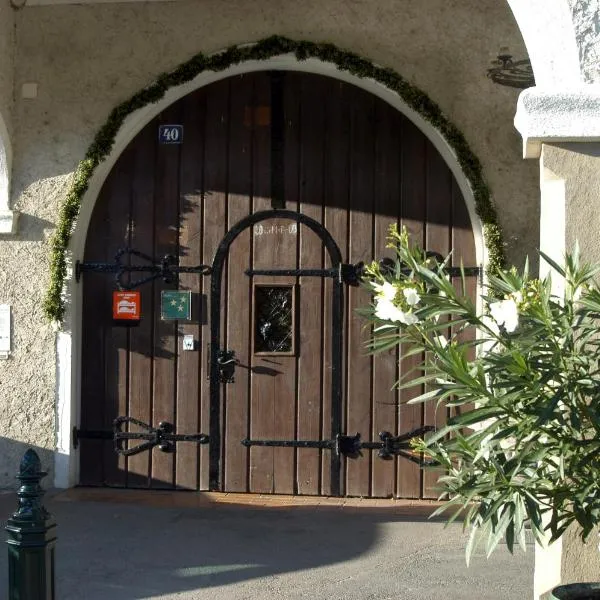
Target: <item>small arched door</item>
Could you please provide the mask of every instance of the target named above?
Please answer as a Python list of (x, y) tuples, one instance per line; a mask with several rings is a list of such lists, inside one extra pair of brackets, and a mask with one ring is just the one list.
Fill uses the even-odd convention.
[[(382, 430), (395, 435), (446, 420), (446, 411), (406, 404), (409, 394), (392, 389), (399, 376), (413, 365), (396, 351), (372, 358), (364, 348), (369, 335), (355, 309), (369, 303), (368, 293), (339, 275), (347, 266), (391, 255), (385, 237), (390, 224), (403, 225), (429, 250), (445, 254), (452, 250), (455, 264), (475, 265), (474, 239), (465, 203), (451, 172), (431, 143), (413, 124), (385, 102), (349, 84), (320, 76), (291, 72), (262, 72), (228, 78), (187, 95), (150, 122), (120, 157), (104, 185), (91, 219), (84, 261), (111, 263), (120, 248), (130, 247), (157, 263), (169, 253), (178, 267), (218, 266), (219, 273), (180, 272), (169, 284), (159, 278), (139, 286), (142, 318), (136, 327), (125, 327), (112, 322), (111, 301), (115, 278), (94, 272), (84, 272), (84, 330), (82, 351), (81, 484), (266, 493), (418, 498), (435, 496), (434, 477), (401, 456), (385, 461), (366, 448), (358, 458), (335, 450), (334, 436), (360, 434), (363, 441), (377, 441)], [(185, 441), (165, 445), (166, 453), (155, 447), (130, 456), (116, 455), (111, 440), (86, 437), (85, 431), (109, 431), (115, 417), (127, 417), (154, 428), (167, 421), (178, 435), (204, 433), (210, 437), (208, 445)], [(191, 291), (191, 319), (161, 319), (162, 291)], [(159, 136), (160, 125), (180, 125), (177, 143)], [(141, 256), (126, 254), (120, 260), (141, 266)], [(144, 432), (144, 427), (129, 421), (129, 432)], [(470, 277), (470, 293), (476, 292), (476, 278)]]

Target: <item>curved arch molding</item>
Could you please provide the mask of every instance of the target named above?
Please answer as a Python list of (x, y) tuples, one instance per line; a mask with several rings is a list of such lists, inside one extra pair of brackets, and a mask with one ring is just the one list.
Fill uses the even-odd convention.
[(83, 198), (95, 169), (110, 153), (116, 136), (128, 115), (148, 105), (159, 101), (169, 89), (191, 81), (202, 72), (209, 71), (219, 72), (246, 61), (266, 60), (277, 56), (293, 54), (299, 62), (311, 58), (335, 65), (339, 69), (360, 78), (372, 79), (393, 91), (413, 110), (436, 129), (449, 145), (472, 189), (476, 212), (482, 223), (488, 261), (487, 268), (489, 273), (497, 273), (504, 266), (503, 241), (495, 210), (491, 201), (489, 189), (483, 178), (481, 164), (470, 148), (463, 134), (443, 114), (440, 107), (422, 91), (411, 84), (392, 69), (378, 66), (354, 53), (342, 50), (331, 44), (297, 41), (274, 35), (249, 46), (236, 46), (209, 56), (199, 53), (169, 73), (159, 76), (155, 82), (115, 108), (99, 131), (76, 170), (73, 183), (62, 206), (57, 227), (51, 243), (51, 280), (44, 302), (44, 312), (49, 320), (61, 322), (65, 313), (63, 288), (67, 274), (67, 252)]

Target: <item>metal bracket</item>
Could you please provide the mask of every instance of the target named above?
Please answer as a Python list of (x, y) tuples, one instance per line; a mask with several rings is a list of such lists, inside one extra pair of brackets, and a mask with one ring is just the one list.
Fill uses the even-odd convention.
[[(115, 280), (119, 289), (130, 290), (161, 277), (165, 283), (171, 283), (176, 280), (178, 273), (196, 273), (204, 276), (212, 274), (212, 269), (209, 265), (185, 266), (179, 266), (177, 257), (170, 255), (166, 255), (158, 262), (154, 262), (153, 257), (129, 247), (118, 249), (115, 255), (115, 263), (85, 262), (77, 261), (75, 271), (76, 279), (78, 283), (83, 272), (115, 273)], [(134, 281), (124, 282), (124, 275), (129, 273), (151, 273), (147, 276)], [(147, 262), (149, 264), (127, 264), (123, 263), (123, 257), (127, 257), (127, 263), (130, 263), (132, 256), (137, 257)]]
[(394, 436), (385, 430), (379, 434), (381, 441), (373, 442), (362, 442), (360, 433), (353, 435), (338, 434), (334, 439), (324, 440), (253, 440), (246, 438), (240, 442), (246, 447), (257, 446), (299, 448), (332, 449), (337, 456), (341, 455), (354, 459), (362, 456), (361, 450), (378, 450), (378, 456), (384, 460), (391, 460), (395, 456), (399, 456), (423, 466), (431, 464), (410, 451), (412, 439), (428, 432), (435, 431), (435, 426), (424, 426), (398, 436)]
[[(125, 456), (132, 456), (158, 446), (162, 452), (174, 452), (176, 442), (194, 442), (202, 444), (209, 444), (209, 436), (201, 433), (191, 434), (174, 434), (175, 426), (167, 422), (160, 422), (158, 428), (153, 428), (148, 424), (131, 417), (117, 417), (113, 422), (113, 430), (83, 430), (73, 427), (73, 445), (76, 450), (80, 439), (90, 439), (113, 440), (115, 449), (118, 454)], [(144, 430), (140, 432), (129, 432), (122, 429), (125, 424), (133, 424)], [(142, 440), (141, 444), (132, 448), (125, 448), (126, 442), (130, 440)]]

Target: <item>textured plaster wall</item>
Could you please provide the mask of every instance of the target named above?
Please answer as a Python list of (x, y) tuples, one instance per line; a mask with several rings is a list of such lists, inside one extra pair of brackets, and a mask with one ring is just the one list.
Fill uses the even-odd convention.
[(581, 68), (583, 79), (588, 83), (596, 83), (600, 82), (600, 0), (568, 0), (571, 9), (577, 44), (579, 49)]
[[(600, 214), (597, 209), (600, 204), (600, 143), (544, 145), (542, 155), (544, 168), (552, 173), (552, 177), (557, 181), (561, 180), (564, 185), (565, 207), (565, 245), (567, 249), (573, 247), (574, 241), (578, 241), (585, 261), (600, 262), (600, 245), (598, 239), (598, 232), (600, 228)], [(592, 533), (587, 544), (583, 544), (579, 537), (580, 530), (576, 527), (571, 527), (562, 538), (562, 554), (561, 579), (563, 583), (590, 581), (597, 581), (600, 570), (600, 554), (598, 546), (598, 530)]]
[(600, 228), (600, 213), (598, 209), (600, 202), (600, 143), (571, 143), (558, 145), (543, 145), (543, 159), (544, 167), (552, 172), (556, 177), (565, 181), (565, 245), (567, 249), (571, 248), (578, 240), (582, 254), (587, 261), (600, 262), (600, 246), (598, 236)]
[[(38, 82), (39, 92), (36, 100), (17, 99), (14, 116), (15, 145), (13, 195), (14, 208), (22, 212), (18, 239), (1, 242), (0, 289), (15, 307), (15, 342), (13, 359), (0, 365), (0, 431), (10, 439), (30, 441), (48, 449), (54, 446), (55, 356), (54, 334), (41, 316), (40, 303), (47, 284), (48, 240), (74, 168), (111, 109), (145, 85), (199, 51), (212, 52), (233, 44), (250, 42), (274, 34), (316, 41), (327, 41), (391, 67), (424, 89), (461, 129), (481, 159), (505, 229), (510, 260), (521, 262), (525, 253), (535, 254), (539, 222), (537, 165), (521, 160), (520, 138), (512, 125), (518, 90), (497, 86), (485, 77), (487, 68), (501, 46), (509, 45), (519, 57), (526, 53), (508, 4), (494, 0), (427, 0), (418, 4), (412, 0), (279, 0), (231, 1), (207, 0), (190, 2), (27, 7), (16, 13), (16, 90), (25, 82)], [(10, 484), (4, 459), (0, 457), (0, 486)]]

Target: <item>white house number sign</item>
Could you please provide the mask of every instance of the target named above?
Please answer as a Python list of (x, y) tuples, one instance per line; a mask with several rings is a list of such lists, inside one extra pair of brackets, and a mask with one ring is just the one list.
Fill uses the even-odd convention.
[(164, 124), (166, 125), (159, 125), (159, 129), (158, 134), (160, 144), (181, 144), (183, 141), (183, 125)]

